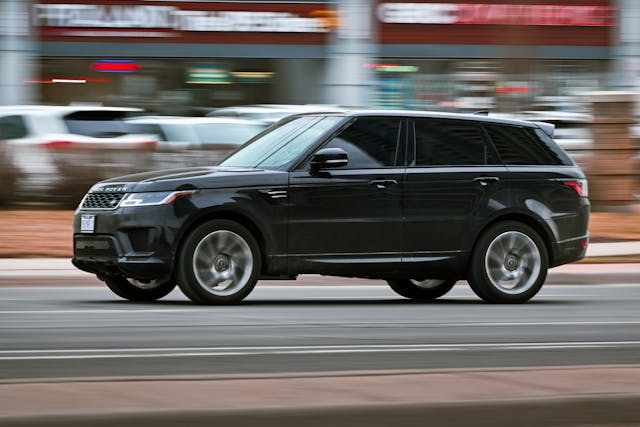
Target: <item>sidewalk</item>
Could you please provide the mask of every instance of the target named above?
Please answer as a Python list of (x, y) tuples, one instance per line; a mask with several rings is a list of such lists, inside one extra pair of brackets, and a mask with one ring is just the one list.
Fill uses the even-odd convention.
[[(566, 284), (620, 283), (640, 283), (640, 262), (626, 263), (612, 262), (612, 260), (623, 260), (636, 257), (640, 258), (640, 240), (630, 242), (596, 243), (590, 245), (587, 251), (587, 258), (582, 262), (565, 265), (549, 270), (547, 283)], [(76, 269), (71, 263), (69, 259), (61, 258), (0, 258), (0, 286), (36, 284), (41, 285), (97, 285), (102, 284), (93, 275)], [(288, 285), (300, 283), (335, 285), (340, 284), (375, 284), (375, 281), (360, 279), (339, 278), (324, 276), (306, 275), (301, 277), (296, 281), (265, 281), (266, 284)]]
[(354, 426), (365, 425), (369, 427), (442, 425), (451, 426), (572, 426), (637, 425), (640, 420), (640, 365), (624, 366), (599, 366), (535, 368), (459, 369), (441, 370), (393, 371), (183, 377), (162, 377), (0, 381), (0, 425), (82, 426), (89, 425), (152, 425), (158, 427), (175, 425), (286, 426)]

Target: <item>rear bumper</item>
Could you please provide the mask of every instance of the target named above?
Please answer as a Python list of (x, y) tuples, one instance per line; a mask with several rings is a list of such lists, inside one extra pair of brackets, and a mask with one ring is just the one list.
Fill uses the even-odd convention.
[(557, 243), (556, 246), (555, 255), (551, 267), (553, 267), (581, 260), (585, 257), (589, 240), (589, 236), (587, 235), (582, 237), (577, 238)]

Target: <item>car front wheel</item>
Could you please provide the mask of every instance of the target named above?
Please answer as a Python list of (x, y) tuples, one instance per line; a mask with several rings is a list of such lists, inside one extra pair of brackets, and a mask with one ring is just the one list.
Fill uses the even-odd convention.
[(229, 304), (238, 303), (250, 293), (257, 282), (261, 266), (260, 249), (255, 239), (247, 229), (238, 223), (227, 220), (213, 220), (199, 226), (188, 235), (180, 252), (177, 268), (179, 285), (184, 294), (193, 301), (200, 304)]
[(417, 300), (430, 300), (438, 298), (444, 295), (451, 290), (457, 280), (451, 279), (427, 279), (423, 280), (407, 279), (398, 279), (394, 280), (388, 280), (387, 282), (392, 289), (398, 294), (404, 297)]
[(548, 264), (548, 254), (544, 242), (537, 232), (527, 225), (519, 222), (511, 221), (507, 221), (494, 225), (481, 235), (475, 246), (468, 275), (468, 282), (475, 293), (487, 303), (524, 303), (533, 297), (540, 289), (546, 279)]

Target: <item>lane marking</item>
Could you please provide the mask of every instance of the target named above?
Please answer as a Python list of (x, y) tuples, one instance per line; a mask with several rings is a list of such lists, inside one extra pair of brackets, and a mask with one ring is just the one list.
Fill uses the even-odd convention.
[[(329, 323), (312, 322), (304, 323), (299, 322), (293, 323), (261, 323), (257, 324), (249, 323), (231, 323), (227, 324), (215, 323), (219, 327), (324, 327), (363, 328), (376, 328), (380, 327), (387, 328), (415, 327), (436, 328), (467, 327), (501, 327), (524, 326), (589, 326), (640, 325), (640, 320), (600, 321), (585, 320), (587, 321), (555, 321), (503, 322), (437, 322), (433, 323), (400, 321), (396, 323), (382, 322), (339, 322)], [(107, 314), (113, 313), (117, 314), (124, 313), (211, 313), (212, 309), (170, 308), (160, 309), (97, 309), (75, 310), (22, 310), (0, 311), (0, 315), (5, 314)], [(208, 324), (190, 325), (196, 327), (211, 326)]]
[(314, 346), (271, 346), (249, 347), (226, 347), (144, 348), (109, 349), (17, 350), (6, 350), (0, 351), (0, 360), (8, 361), (41, 360), (96, 359), (139, 358), (208, 357), (236, 356), (279, 355), (305, 355), (359, 353), (423, 352), (439, 352), (493, 350), (550, 350), (639, 347), (640, 341), (587, 341), (585, 342), (546, 342), (439, 344), (376, 345), (336, 345)]

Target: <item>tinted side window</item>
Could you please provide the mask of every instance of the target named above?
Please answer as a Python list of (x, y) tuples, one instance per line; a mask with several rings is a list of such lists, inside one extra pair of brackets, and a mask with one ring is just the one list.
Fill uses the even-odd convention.
[(563, 164), (562, 159), (542, 141), (537, 136), (534, 129), (515, 126), (490, 124), (485, 127), (503, 162), (507, 165), (559, 165)]
[[(487, 164), (487, 151), (486, 142), (481, 129), (476, 123), (458, 120), (415, 119), (415, 166), (474, 165), (482, 165)], [(491, 161), (488, 163), (496, 163)]]
[(27, 130), (22, 117), (17, 115), (0, 117), (0, 139), (16, 139), (25, 137), (27, 134)]
[(329, 142), (325, 147), (336, 147), (344, 149), (349, 154), (349, 164), (344, 168), (349, 169), (390, 167), (403, 162), (397, 161), (400, 130), (400, 119), (388, 118), (359, 118)]
[(557, 156), (561, 164), (567, 166), (573, 166), (575, 165), (573, 161), (566, 152), (564, 152), (556, 142), (548, 135), (538, 128), (534, 130), (535, 134), (542, 143)]

